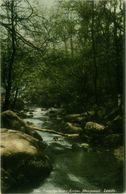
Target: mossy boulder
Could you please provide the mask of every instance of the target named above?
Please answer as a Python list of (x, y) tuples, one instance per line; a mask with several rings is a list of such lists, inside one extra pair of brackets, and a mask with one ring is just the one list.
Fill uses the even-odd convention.
[(3, 128), (12, 129), (16, 130), (21, 131), (34, 137), (40, 140), (42, 140), (41, 136), (30, 126), (27, 124), (18, 116), (17, 115), (16, 113), (10, 110), (8, 110), (1, 113), (1, 127)]
[(65, 120), (69, 122), (81, 124), (82, 119), (83, 121), (83, 116), (80, 114), (70, 114), (65, 116)]
[(67, 133), (72, 134), (73, 133), (77, 133), (75, 134), (80, 133), (81, 130), (82, 132), (82, 128), (81, 127), (69, 122), (67, 122), (64, 127), (64, 132)]
[(87, 122), (84, 129), (82, 129), (84, 130), (80, 132), (80, 137), (84, 142), (88, 143), (92, 146), (97, 146), (102, 145), (102, 142), (106, 133), (107, 133), (105, 129), (105, 126), (94, 122)]
[(50, 172), (52, 168), (51, 164), (48, 157), (44, 155), (45, 146), (44, 142), (37, 139), (31, 136), (20, 131), (18, 131), (10, 129), (2, 129), (1, 132), (1, 145), (0, 149), (2, 166), (2, 172), (1, 176), (2, 184), (2, 192), (7, 192), (14, 188), (21, 188), (26, 185), (27, 187), (35, 184), (39, 181), (44, 179)]
[(81, 114), (83, 118), (81, 122), (81, 127), (84, 129), (87, 122), (94, 120), (95, 120), (95, 112), (93, 111), (89, 111), (85, 112)]
[(89, 144), (85, 143), (81, 143), (80, 146), (83, 150), (89, 150), (90, 146)]
[(87, 122), (85, 126), (85, 130), (89, 132), (89, 133), (92, 132), (97, 132), (95, 133), (103, 132), (105, 128), (105, 126), (97, 123), (95, 122)]
[(82, 144), (77, 143), (73, 143), (72, 145), (72, 149), (75, 151), (79, 150), (88, 151), (90, 147), (91, 146), (87, 143), (80, 143)]
[[(80, 134), (80, 138), (84, 140), (83, 141), (88, 143), (93, 147), (99, 147), (99, 146), (106, 149), (112, 149), (117, 148), (117, 147), (122, 145), (123, 143), (123, 133), (115, 133), (117, 132), (115, 131), (119, 132), (118, 131), (115, 126), (115, 123), (118, 123), (118, 119), (120, 122), (120, 118), (119, 118), (118, 117), (116, 121), (116, 119), (108, 126), (107, 127), (98, 123), (94, 122), (87, 122), (84, 129), (83, 130)], [(114, 126), (114, 131), (113, 129)]]
[(116, 158), (121, 161), (124, 161), (125, 157), (124, 153), (125, 155), (124, 146), (120, 146), (114, 150), (114, 154), (115, 158)]

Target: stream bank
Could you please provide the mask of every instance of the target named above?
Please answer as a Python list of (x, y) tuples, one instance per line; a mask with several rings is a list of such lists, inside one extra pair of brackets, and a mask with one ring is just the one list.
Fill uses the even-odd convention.
[[(112, 191), (112, 193), (118, 192), (122, 192), (123, 188), (123, 166), (122, 155), (121, 160), (117, 159), (111, 150), (91, 150), (93, 149), (88, 150), (72, 148), (74, 144), (79, 145), (83, 142), (77, 137), (73, 138), (68, 138), (59, 134), (37, 131), (43, 138), (43, 139), (48, 145), (47, 149), (45, 150), (46, 154), (50, 157), (53, 165), (53, 170), (49, 176), (39, 187), (34, 189), (31, 193), (40, 193), (44, 194), (47, 190), (50, 193), (54, 192), (54, 193), (59, 191), (59, 193), (67, 192), (71, 192), (75, 193), (80, 192), (84, 193), (87, 192), (89, 193), (94, 190), (94, 191), (103, 192), (108, 189)], [(63, 122), (62, 117), (60, 119), (59, 115), (53, 116), (49, 114), (50, 109), (44, 109), (36, 108), (32, 113), (32, 118), (28, 118), (23, 120), (34, 123), (38, 127), (46, 129), (51, 129), (55, 131), (59, 131), (63, 126)]]
[[(31, 188), (27, 187), (27, 185), (18, 189), (16, 188), (13, 189), (13, 192), (20, 193), (40, 193), (44, 194), (47, 190), (48, 193), (57, 192), (61, 193), (66, 192), (73, 192), (75, 193), (88, 191), (86, 192), (97, 191), (102, 192), (109, 189), (113, 193), (117, 192), (121, 193), (123, 189), (123, 161), (116, 158), (111, 150), (100, 150), (86, 149), (81, 149), (77, 146), (82, 142), (77, 137), (69, 138), (60, 134), (58, 129), (62, 129), (62, 118), (58, 114), (54, 117), (49, 115), (50, 110), (38, 108), (32, 108), (28, 114), (28, 117), (23, 120), (29, 124), (29, 126), (32, 126), (32, 123), (38, 128), (46, 129), (42, 131), (38, 131), (39, 135), (47, 145), (46, 149), (44, 151), (44, 155), (46, 155), (51, 159), (51, 163), (53, 167), (53, 169), (48, 177), (44, 181), (40, 181), (36, 186), (31, 183)], [(50, 129), (58, 133), (51, 133), (47, 130)], [(83, 146), (87, 146), (86, 144)], [(118, 151), (115, 152), (118, 153)]]

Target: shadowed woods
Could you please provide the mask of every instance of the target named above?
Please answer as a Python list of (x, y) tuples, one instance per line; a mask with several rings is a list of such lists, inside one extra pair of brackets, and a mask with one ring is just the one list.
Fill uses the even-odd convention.
[[(2, 191), (10, 191), (13, 186), (18, 187), (23, 184), (30, 185), (35, 184), (36, 180), (43, 180), (51, 172), (56, 172), (51, 170), (56, 161), (52, 164), (49, 159), (52, 148), (55, 153), (63, 153), (63, 146), (60, 140), (64, 138), (65, 144), (70, 143), (70, 148), (71, 155), (75, 150), (75, 156), (79, 157), (77, 153), (82, 151), (82, 155), (89, 153), (85, 157), (90, 158), (90, 153), (95, 152), (100, 153), (105, 151), (112, 154), (121, 165), (118, 170), (119, 177), (123, 176), (122, 170), (123, 166), (124, 153), (124, 97), (123, 54), (124, 20), (123, 1), (113, 0), (104, 1), (66, 0), (56, 0), (50, 9), (45, 10), (43, 2), (40, 4), (34, 1), (16, 0), (3, 0), (0, 4), (1, 47), (1, 115), (2, 127), (1, 132), (2, 142), (1, 146), (2, 162)], [(54, 137), (52, 145), (42, 139), (47, 137), (50, 138)], [(34, 112), (35, 107), (40, 107), (39, 118)], [(88, 174), (84, 176), (82, 180), (88, 179)], [(100, 181), (97, 176), (96, 180), (100, 185)], [(103, 184), (110, 182), (105, 179)], [(84, 160), (85, 156), (81, 159), (86, 163), (89, 163)], [(113, 178), (113, 184), (117, 181)], [(121, 189), (118, 185), (116, 190)], [(75, 181), (76, 185), (80, 184)]]

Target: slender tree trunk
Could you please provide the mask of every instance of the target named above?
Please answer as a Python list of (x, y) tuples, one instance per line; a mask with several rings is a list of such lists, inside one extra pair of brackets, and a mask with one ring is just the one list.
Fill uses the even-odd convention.
[(74, 52), (73, 39), (72, 34), (71, 33), (70, 40), (70, 44), (71, 50), (71, 54), (72, 60), (74, 56)]
[(97, 106), (98, 102), (98, 99), (97, 86), (98, 72), (97, 67), (96, 52), (95, 38), (95, 34), (94, 29), (95, 28), (94, 25), (94, 16), (95, 18), (94, 11), (94, 1), (92, 1), (92, 28), (91, 32), (92, 42), (92, 55), (93, 59), (94, 71), (94, 83), (95, 97), (95, 102)]
[(11, 35), (12, 49), (12, 53), (10, 59), (8, 71), (7, 80), (6, 90), (5, 99), (4, 110), (5, 110), (9, 109), (10, 105), (11, 90), (12, 84), (12, 77), (13, 67), (16, 50), (15, 41), (16, 36), (15, 38), (15, 32), (14, 17), (14, 0), (13, 0), (11, 4), (11, 33), (10, 31)]
[(123, 86), (123, 81), (121, 80), (123, 80), (122, 76), (123, 78), (122, 65), (123, 61), (121, 59), (121, 53), (120, 55), (121, 50), (118, 39), (119, 39), (119, 35), (117, 31), (118, 30), (116, 18), (116, 5), (114, 8), (114, 28), (113, 32), (114, 38), (114, 42), (115, 58), (115, 67), (116, 75), (115, 86), (116, 84), (115, 90), (116, 100), (115, 98), (116, 104), (117, 107), (118, 105), (119, 95), (120, 97), (120, 101), (122, 98), (122, 91), (123, 87), (122, 84)]

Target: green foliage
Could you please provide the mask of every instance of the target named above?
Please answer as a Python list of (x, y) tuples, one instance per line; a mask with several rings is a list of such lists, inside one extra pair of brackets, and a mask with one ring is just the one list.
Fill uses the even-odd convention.
[[(46, 14), (33, 9), (33, 14), (26, 26), (26, 22), (22, 23), (24, 32), (22, 36), (27, 39), (22, 39), (17, 36), (17, 49), (14, 63), (13, 72), (11, 97), (12, 101), (19, 97), (28, 103), (46, 107), (53, 106), (64, 107), (69, 112), (82, 112), (93, 109), (100, 106), (105, 107), (107, 111), (111, 108), (118, 106), (118, 96), (119, 94), (122, 100), (123, 92), (122, 84), (123, 82), (122, 76), (123, 68), (123, 59), (122, 55), (123, 51), (123, 44), (122, 42), (124, 33), (123, 24), (123, 3), (115, 0), (109, 1), (88, 1), (78, 0), (72, 1), (59, 1), (54, 12), (46, 17)], [(9, 40), (5, 43), (3, 38), (2, 43), (2, 77), (3, 85), (6, 85), (6, 70), (8, 69), (9, 51), (7, 47), (9, 44)]]

